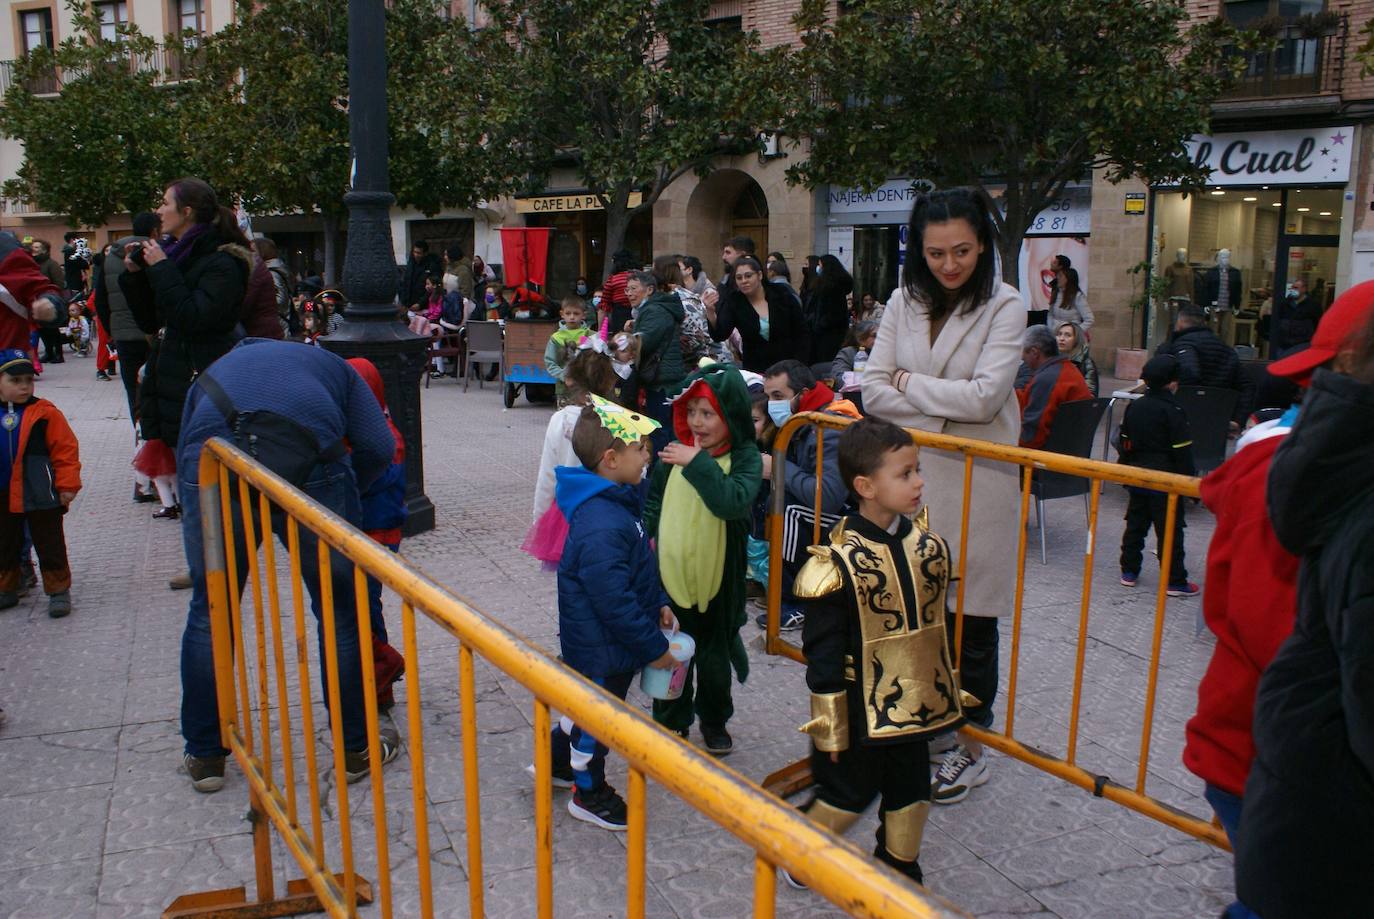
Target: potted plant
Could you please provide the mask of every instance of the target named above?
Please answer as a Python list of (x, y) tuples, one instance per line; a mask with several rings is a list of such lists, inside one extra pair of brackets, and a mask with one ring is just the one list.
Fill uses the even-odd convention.
[[(1168, 282), (1161, 274), (1151, 271), (1149, 261), (1141, 261), (1127, 270), (1133, 276), (1133, 288), (1142, 274), (1148, 279), (1128, 303), (1131, 313), (1131, 325), (1130, 340), (1134, 346), (1138, 333), (1141, 310), (1152, 304), (1155, 309), (1162, 308), (1167, 296)], [(1141, 342), (1142, 347), (1117, 348), (1114, 375), (1119, 379), (1130, 381), (1138, 380), (1149, 353), (1143, 346), (1146, 342)]]
[(1341, 22), (1341, 14), (1331, 10), (1303, 14), (1293, 21), (1293, 25), (1298, 31), (1300, 36), (1305, 39), (1314, 39), (1335, 33)]

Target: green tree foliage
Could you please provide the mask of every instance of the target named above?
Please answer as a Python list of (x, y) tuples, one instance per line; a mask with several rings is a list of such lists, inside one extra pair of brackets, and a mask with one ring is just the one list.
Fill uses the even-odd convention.
[[(182, 116), (196, 149), (224, 152), (207, 159), (207, 177), (217, 189), (240, 199), (251, 212), (318, 214), (326, 239), (326, 280), (332, 280), (339, 224), (347, 215), (342, 199), (349, 186), (351, 159), (348, 121), (347, 0), (237, 0), (234, 22), (205, 39), (192, 72), (196, 82)], [(502, 186), (486, 172), (487, 159), (472, 155), (463, 136), (447, 136), (430, 123), (455, 88), (445, 84), (443, 58), (434, 52), (455, 29), (440, 0), (396, 0), (388, 5), (387, 24), (390, 176), (398, 203), (432, 214), (448, 206), (467, 206)]]
[(17, 178), (6, 183), (4, 195), (33, 203), (38, 209), (67, 215), (71, 225), (101, 225), (113, 214), (147, 209), (158, 201), (163, 184), (170, 178), (196, 170), (198, 157), (186, 143), (177, 118), (185, 86), (163, 83), (163, 59), (156, 41), (128, 26), (120, 26), (117, 41), (102, 40), (99, 21), (84, 2), (68, 0), (77, 29), (55, 49), (39, 49), (14, 64), (13, 82), (0, 105), (0, 132), (23, 143), (25, 156)]
[(1004, 278), (1017, 284), (1017, 256), (1027, 228), (1070, 182), (1085, 179), (1101, 168), (1111, 182), (1138, 175), (1154, 182), (1197, 184), (1205, 178), (1187, 156), (1184, 141), (1208, 128), (1212, 104), (1232, 78), (1223, 49), (1242, 43), (1233, 29), (1218, 19), (1191, 25), (1182, 0), (855, 0), (836, 18), (828, 17), (826, 0), (806, 0), (798, 20), (804, 31), (804, 47), (795, 55), (793, 85), (815, 90), (826, 103), (794, 102), (788, 134), (814, 137), (809, 159), (789, 169), (789, 179), (810, 186), (833, 181), (873, 188), (894, 175), (924, 178), (942, 186), (971, 185), (993, 204), (990, 190), (1004, 185), (1002, 208), (990, 207), (998, 224)]
[[(759, 150), (759, 131), (780, 99), (783, 51), (762, 51), (756, 34), (706, 24), (709, 0), (492, 0), (483, 4), (491, 24), (460, 40), (451, 58), (465, 75), (456, 88), (453, 103), (435, 116), (441, 125), (460, 122), (484, 132), (484, 148), (505, 159), (513, 187), (534, 190), (544, 187), (556, 166), (570, 167), (588, 192), (599, 197), (607, 215), (606, 272), (632, 218), (651, 209), (667, 186), (690, 171), (707, 174), (716, 155)], [(629, 204), (635, 191), (642, 194), (639, 204)]]

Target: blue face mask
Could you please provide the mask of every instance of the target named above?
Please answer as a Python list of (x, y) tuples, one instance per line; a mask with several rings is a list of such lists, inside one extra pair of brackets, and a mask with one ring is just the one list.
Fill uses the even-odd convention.
[(592, 304), (594, 308), (599, 307), (602, 300), (602, 296), (594, 296), (592, 299)]
[(769, 400), (767, 408), (768, 413), (775, 425), (779, 427), (783, 426), (793, 413), (790, 400)]

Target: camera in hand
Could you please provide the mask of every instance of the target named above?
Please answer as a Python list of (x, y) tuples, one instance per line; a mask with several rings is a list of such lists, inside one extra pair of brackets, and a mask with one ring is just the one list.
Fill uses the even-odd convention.
[(147, 264), (143, 247), (141, 243), (135, 243), (128, 248), (126, 255), (130, 261), (142, 268), (146, 268)]

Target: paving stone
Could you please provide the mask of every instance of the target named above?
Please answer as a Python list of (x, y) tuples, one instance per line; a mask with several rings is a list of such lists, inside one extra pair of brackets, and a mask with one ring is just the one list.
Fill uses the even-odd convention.
[(83, 919), (96, 916), (96, 902), (101, 866), (99, 857), (88, 858), (14, 870), (0, 870), (0, 914), (11, 919), (50, 919), (55, 916)]

